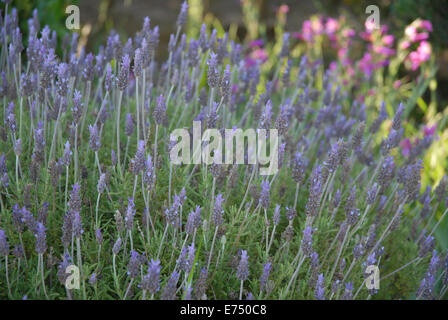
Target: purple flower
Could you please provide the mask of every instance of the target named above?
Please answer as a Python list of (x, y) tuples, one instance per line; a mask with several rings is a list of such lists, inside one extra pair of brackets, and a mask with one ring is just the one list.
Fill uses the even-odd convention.
[(279, 223), (280, 219), (280, 205), (277, 204), (274, 211), (273, 218), (273, 223), (276, 227)]
[(15, 156), (20, 156), (22, 152), (22, 141), (20, 138), (16, 140), (14, 144), (14, 153), (17, 155)]
[(353, 252), (354, 259), (360, 259), (364, 254), (364, 247), (362, 243), (360, 242), (359, 244), (354, 247)]
[(207, 62), (208, 68), (207, 74), (208, 80), (208, 84), (210, 88), (214, 88), (218, 86), (219, 84), (219, 74), (217, 70), (217, 56), (214, 52), (210, 52), (210, 57)]
[(212, 214), (212, 218), (213, 222), (216, 227), (220, 226), (224, 221), (223, 217), (224, 211), (223, 207), (222, 207), (224, 200), (224, 199), (221, 193), (217, 195), (215, 199), (215, 202)]
[(324, 277), (323, 273), (322, 273), (318, 275), (318, 279), (317, 279), (315, 291), (315, 295), (314, 295), (317, 300), (325, 300), (325, 290)]
[(89, 278), (89, 284), (93, 286), (97, 284), (97, 279), (98, 281), (97, 274), (94, 272)]
[(246, 250), (242, 250), (241, 253), (241, 258), (239, 264), (237, 268), (237, 278), (242, 281), (247, 280), (249, 275), (248, 260), (249, 257)]
[(130, 260), (127, 267), (128, 267), (128, 271), (127, 273), (130, 277), (135, 279), (136, 278), (140, 275), (140, 271), (141, 259), (140, 255), (134, 250), (132, 252), (131, 250), (131, 255)]
[(263, 268), (263, 272), (260, 278), (260, 290), (263, 291), (265, 290), (267, 282), (271, 269), (272, 264), (269, 262), (265, 264), (264, 264)]
[(167, 283), (164, 288), (161, 296), (161, 300), (175, 300), (176, 296), (177, 285), (180, 274), (175, 271), (173, 271), (173, 272)]
[(83, 233), (81, 217), (78, 211), (74, 211), (72, 217), (73, 221), (72, 222), (72, 230), (73, 236), (77, 238), (81, 237), (82, 233)]
[(68, 167), (69, 166), (71, 161), (72, 151), (70, 149), (70, 144), (68, 140), (64, 145), (64, 151), (62, 159), (63, 164)]
[(189, 235), (193, 235), (194, 234), (194, 230), (200, 227), (201, 223), (201, 218), (200, 214), (201, 210), (200, 206), (196, 206), (196, 209), (191, 211), (189, 215), (188, 216), (186, 225), (185, 229), (186, 231)]
[(94, 152), (98, 152), (101, 146), (100, 137), (99, 138), (98, 128), (96, 124), (92, 125), (94, 126), (90, 125), (89, 124), (90, 138), (89, 142), (89, 146)]
[(114, 255), (118, 255), (118, 252), (119, 254), (121, 248), (122, 242), (121, 238), (119, 237), (116, 241), (112, 249), (112, 251)]
[(144, 55), (141, 49), (139, 48), (138, 47), (135, 51), (134, 62), (134, 73), (136, 77), (140, 77), (142, 74), (144, 66), (143, 55)]
[(103, 236), (101, 230), (102, 229), (97, 228), (99, 229), (96, 229), (95, 233), (95, 237), (99, 245), (102, 245), (103, 241)]
[(261, 182), (261, 190), (260, 194), (259, 203), (260, 204), (262, 208), (266, 209), (269, 207), (270, 203), (270, 185), (269, 181), (265, 180)]
[(168, 223), (176, 227), (180, 225), (178, 220), (180, 207), (183, 205), (184, 201), (186, 198), (185, 194), (185, 190), (184, 187), (179, 195), (174, 195), (174, 199), (173, 203), (171, 207), (165, 209), (165, 216), (166, 218)]
[(286, 31), (283, 35), (283, 42), (280, 54), (280, 58), (287, 57), (289, 54), (289, 44), (290, 34), (287, 32)]
[(313, 171), (310, 178), (309, 196), (308, 201), (306, 205), (306, 214), (309, 216), (315, 216), (318, 214), (320, 206), (320, 199), (322, 191), (322, 185), (321, 166), (317, 166)]
[(401, 127), (401, 118), (404, 110), (404, 106), (401, 102), (398, 107), (396, 112), (392, 121), (392, 129), (395, 130), (399, 130)]
[(0, 254), (4, 256), (8, 256), (9, 254), (9, 244), (8, 244), (6, 236), (5, 231), (0, 229)]
[(129, 112), (126, 116), (126, 123), (125, 132), (126, 136), (132, 136), (134, 129), (134, 122), (131, 114)]
[(177, 20), (176, 24), (178, 28), (181, 28), (187, 22), (188, 14), (188, 5), (187, 1), (184, 1), (181, 6), (181, 9), (179, 14)]
[(112, 148), (111, 153), (111, 161), (113, 166), (116, 166), (117, 162), (117, 157), (115, 152)]
[(157, 100), (156, 106), (153, 112), (154, 119), (157, 124), (160, 125), (165, 121), (166, 115), (166, 111), (167, 107), (163, 95), (160, 95)]
[(130, 67), (130, 59), (128, 54), (125, 54), (122, 58), (121, 66), (120, 71), (118, 77), (118, 87), (120, 91), (124, 91), (126, 88), (128, 84), (129, 73)]
[(344, 300), (352, 300), (353, 298), (353, 283), (351, 282), (345, 284), (345, 290), (343, 295), (341, 299)]
[(104, 84), (105, 88), (105, 90), (109, 92), (112, 88), (114, 83), (114, 78), (112, 74), (112, 69), (109, 63), (106, 68), (106, 72)]
[(148, 155), (145, 162), (145, 166), (143, 176), (143, 183), (148, 186), (148, 188), (152, 186), (155, 180), (155, 176), (154, 167), (152, 161), (152, 159), (150, 155)]
[(303, 252), (305, 256), (311, 256), (312, 252), (313, 252), (312, 247), (313, 243), (312, 239), (312, 235), (315, 230), (310, 226), (306, 226), (303, 233), (303, 237), (301, 241), (301, 247)]
[(260, 123), (259, 127), (263, 129), (269, 130), (271, 126), (273, 112), (272, 114), (272, 105), (271, 100), (268, 100), (266, 103), (265, 109), (260, 119)]
[(145, 168), (145, 141), (141, 140), (138, 141), (137, 150), (135, 156), (132, 160), (131, 158), (131, 164), (132, 172), (136, 175), (140, 174)]
[(34, 137), (34, 147), (36, 152), (43, 152), (46, 144), (43, 129), (43, 123), (44, 122), (40, 121), (39, 122), (36, 129), (35, 128)]
[(75, 212), (80, 212), (82, 207), (82, 202), (80, 196), (80, 187), (78, 184), (74, 184), (73, 186), (72, 184), (72, 191), (70, 191), (70, 198), (68, 203), (68, 207), (70, 211)]
[(128, 231), (131, 231), (133, 227), (133, 223), (136, 210), (135, 209), (135, 205), (133, 199), (134, 198), (129, 198), (128, 201), (128, 205), (125, 218), (126, 227)]
[(74, 122), (78, 125), (79, 125), (83, 112), (83, 108), (82, 97), (81, 92), (75, 89), (73, 99), (72, 114)]
[(15, 204), (12, 208), (12, 215), (11, 213), (12, 222), (16, 231), (20, 233), (23, 232), (24, 226), (24, 221), (22, 212), (18, 204)]
[(15, 117), (14, 110), (15, 105), (14, 102), (9, 102), (8, 106), (7, 106), (5, 119), (4, 121), (6, 126), (10, 129), (12, 133), (15, 133), (17, 129), (16, 125), (16, 121)]
[(70, 274), (69, 272), (66, 272), (67, 267), (69, 267), (72, 263), (72, 259), (68, 254), (64, 254), (60, 263), (58, 266), (58, 269), (57, 276), (61, 284), (65, 285), (67, 279)]
[(155, 260), (151, 260), (150, 264), (149, 262), (148, 272), (143, 278), (142, 283), (142, 289), (149, 292), (147, 293), (154, 294), (159, 291), (160, 287), (160, 271), (161, 269), (159, 260), (153, 261)]
[(62, 228), (62, 234), (61, 238), (64, 248), (64, 249), (68, 249), (69, 246), (71, 242), (72, 236), (72, 216), (71, 212), (67, 212), (64, 216)]
[(105, 188), (106, 188), (106, 174), (104, 173), (102, 173), (99, 178), (97, 186), (97, 189), (98, 193), (103, 193)]
[(93, 61), (94, 57), (92, 53), (89, 53), (84, 60), (83, 65), (82, 75), (85, 80), (87, 81), (91, 81), (93, 80), (94, 72)]
[(423, 257), (433, 249), (435, 245), (435, 238), (432, 236), (428, 236), (423, 239), (420, 244), (419, 255), (421, 257)]
[(3, 153), (1, 156), (0, 154), (0, 186), (8, 187), (9, 185), (9, 179), (6, 166), (6, 157)]
[(57, 72), (58, 78), (56, 84), (56, 88), (59, 95), (59, 96), (64, 97), (67, 95), (69, 84), (70, 78), (70, 74), (69, 65), (66, 63), (60, 63), (57, 68)]
[(46, 237), (46, 232), (45, 234), (46, 229), (43, 224), (39, 222), (38, 224), (37, 222), (37, 227), (35, 235), (36, 239), (35, 251), (39, 254), (44, 254), (47, 248)]
[(189, 247), (188, 245), (188, 256), (187, 263), (185, 271), (186, 273), (190, 273), (194, 265), (195, 258), (195, 254), (196, 250), (195, 249), (195, 245), (193, 241), (192, 243)]

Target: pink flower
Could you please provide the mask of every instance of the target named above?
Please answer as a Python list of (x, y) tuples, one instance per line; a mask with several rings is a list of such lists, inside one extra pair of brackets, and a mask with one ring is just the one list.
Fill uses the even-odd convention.
[(359, 34), (361, 38), (367, 41), (372, 41), (372, 34), (369, 32), (360, 32), (360, 34)]
[(400, 47), (401, 50), (405, 50), (409, 48), (411, 44), (409, 41), (405, 40), (406, 41), (401, 42)]
[[(349, 66), (351, 67), (353, 63), (352, 62), (350, 58), (347, 57), (342, 60), (342, 65), (345, 66)], [(347, 71), (349, 75), (354, 75), (354, 73), (350, 74), (350, 69), (347, 70)]]
[(429, 34), (427, 32), (423, 32), (421, 33), (417, 33), (414, 38), (414, 41), (418, 42), (421, 41), (425, 40), (429, 38)]
[(405, 35), (413, 42), (415, 41), (414, 39), (417, 33), (417, 30), (415, 26), (411, 25), (410, 25), (406, 27), (405, 31)]
[(429, 59), (431, 55), (431, 47), (430, 43), (426, 41), (422, 41), (417, 49), (419, 53), (424, 61), (429, 60)]
[(347, 75), (351, 77), (353, 77), (355, 75), (355, 71), (353, 67), (352, 69), (351, 65), (348, 69), (347, 67)]
[(346, 56), (348, 52), (348, 48), (346, 47), (342, 47), (344, 48), (340, 48), (338, 51), (338, 53), (337, 53), (339, 58), (342, 59)]
[(336, 70), (337, 66), (337, 62), (336, 61), (332, 61), (329, 66), (329, 69), (332, 71)]
[(337, 47), (337, 43), (336, 42), (338, 38), (336, 34), (328, 34), (328, 37), (331, 42), (332, 42), (331, 45), (334, 49), (335, 48)]
[(414, 71), (424, 62), (429, 60), (431, 55), (431, 47), (428, 41), (422, 41), (416, 51), (411, 52), (409, 55), (409, 59), (411, 62), (411, 69)]
[(387, 46), (392, 46), (394, 42), (394, 36), (392, 35), (385, 35), (382, 39), (383, 43)]
[(342, 33), (343, 36), (346, 37), (350, 38), (355, 36), (356, 34), (355, 30), (348, 28), (349, 29), (344, 29)]
[(391, 56), (395, 54), (395, 50), (388, 47), (382, 46), (375, 46), (374, 48), (374, 52), (385, 55), (386, 56)]
[(400, 145), (403, 156), (407, 156), (409, 155), (412, 148), (412, 144), (409, 138), (405, 138), (407, 139), (403, 139), (400, 143)]
[(313, 37), (313, 32), (310, 20), (305, 20), (302, 25), (302, 31), (301, 38), (306, 41), (312, 41)]
[(289, 12), (289, 6), (284, 4), (285, 5), (281, 5), (277, 10), (277, 13), (280, 14), (285, 14)]
[(433, 136), (436, 130), (437, 126), (437, 124), (436, 124), (432, 126), (425, 126), (424, 129), (424, 134), (425, 138), (427, 136)]
[(327, 34), (331, 34), (335, 33), (338, 29), (339, 27), (339, 23), (336, 19), (332, 18), (328, 18), (326, 23), (325, 26), (325, 30)]
[(419, 20), (418, 26), (430, 32), (434, 31), (433, 30), (433, 27), (431, 22), (427, 20)]
[(312, 30), (315, 34), (319, 34), (323, 33), (324, 29), (323, 23), (322, 23), (321, 19), (313, 19), (311, 22), (311, 26)]
[(383, 59), (385, 60), (381, 60), (377, 62), (376, 66), (377, 68), (381, 67), (385, 67), (388, 66), (390, 62), (389, 59)]
[(261, 49), (257, 49), (251, 52), (250, 56), (252, 59), (261, 61), (262, 63), (266, 61), (268, 58), (267, 50), (259, 48)]
[(367, 21), (366, 19), (365, 25), (366, 31), (370, 33), (376, 28), (376, 26), (373, 20), (372, 19), (368, 19)]
[(394, 89), (398, 89), (401, 85), (402, 84), (400, 80), (395, 80), (397, 81), (394, 81), (393, 87)]
[(372, 57), (370, 53), (366, 52), (362, 58), (359, 62), (359, 66), (360, 70), (369, 76), (371, 75), (374, 69), (374, 66), (372, 62)]

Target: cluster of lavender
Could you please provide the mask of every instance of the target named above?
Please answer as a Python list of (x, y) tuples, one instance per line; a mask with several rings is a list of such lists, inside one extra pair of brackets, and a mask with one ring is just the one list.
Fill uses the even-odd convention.
[[(340, 84), (340, 68), (326, 69), (323, 62), (304, 55), (298, 59), (290, 55), (290, 37), (286, 33), (275, 65), (267, 71), (262, 60), (244, 60), (247, 47), (203, 26), (197, 40), (184, 34), (188, 5), (183, 3), (178, 17), (176, 34), (171, 35), (167, 60), (161, 63), (154, 59), (159, 43), (159, 29), (146, 18), (140, 31), (125, 42), (113, 31), (96, 55), (79, 46), (77, 33), (67, 33), (61, 43), (46, 25), (42, 30), (36, 10), (29, 20), (25, 48), (16, 10), (5, 1), (5, 11), (0, 14), (0, 97), (2, 104), (0, 135), (0, 298), (29, 299), (297, 299), (444, 298), (448, 288), (448, 258), (433, 237), (447, 213), (447, 180), (443, 180), (434, 192), (429, 188), (420, 195), (422, 157), (433, 136), (428, 136), (406, 157), (396, 151), (405, 133), (402, 124), (405, 105), (397, 103), (395, 115), (389, 116), (384, 106), (370, 106), (354, 101), (351, 91)], [(278, 128), (279, 172), (271, 176), (260, 176), (258, 165), (173, 165), (169, 160), (171, 130), (191, 126), (193, 120), (202, 121), (202, 128)], [(381, 289), (365, 285), (372, 278), (365, 269), (373, 264), (380, 269)], [(79, 282), (69, 276), (78, 269)]]

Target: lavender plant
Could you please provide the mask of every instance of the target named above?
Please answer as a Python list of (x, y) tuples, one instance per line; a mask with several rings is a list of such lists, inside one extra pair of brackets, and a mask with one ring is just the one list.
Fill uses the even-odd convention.
[[(278, 44), (269, 52), (259, 40), (245, 43), (204, 25), (197, 39), (187, 36), (188, 2), (183, 3), (176, 24), (176, 33), (171, 35), (166, 62), (154, 59), (159, 45), (159, 28), (145, 18), (142, 28), (126, 42), (113, 30), (97, 54), (78, 49), (77, 33), (67, 33), (61, 46), (48, 26), (41, 30), (36, 11), (28, 21), (28, 37), (24, 42), (14, 10), (6, 6), (1, 20), (0, 95), (3, 107), (0, 118), (0, 299), (20, 299), (25, 295), (33, 299), (303, 299), (446, 299), (448, 287), (447, 252), (436, 236), (446, 218), (448, 201), (445, 177), (434, 190), (422, 188), (421, 161), (437, 134), (429, 134), (409, 152), (403, 152), (410, 103), (390, 96), (385, 102), (383, 93), (375, 88), (375, 76), (386, 74), (393, 43), (384, 30), (376, 31), (369, 27), (360, 34), (372, 44), (355, 64), (341, 45), (351, 43), (354, 31), (330, 19), (319, 21), (330, 41), (341, 50), (341, 59), (329, 65), (310, 48), (324, 36), (307, 23), (299, 36), (281, 31)], [(259, 164), (249, 164), (249, 149), (244, 164), (171, 163), (171, 131), (182, 126), (193, 130), (193, 120), (201, 122), (201, 134), (207, 129), (278, 129), (279, 171), (271, 176), (260, 176)], [(370, 279), (365, 269), (372, 265), (380, 268), (380, 290), (365, 287)], [(79, 287), (67, 286), (67, 267), (79, 267)], [(311, 47), (299, 56), (292, 50), (295, 42), (303, 41)], [(416, 70), (428, 60), (421, 56), (410, 58)], [(386, 41), (383, 47), (377, 43), (378, 38)], [(418, 28), (430, 28), (426, 22)]]

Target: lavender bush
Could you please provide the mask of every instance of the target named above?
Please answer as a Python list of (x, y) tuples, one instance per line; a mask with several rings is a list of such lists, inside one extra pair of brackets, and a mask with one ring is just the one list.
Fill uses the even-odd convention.
[[(447, 179), (443, 179), (434, 190), (421, 188), (422, 159), (436, 133), (429, 134), (407, 153), (402, 153), (409, 102), (385, 100), (375, 82), (396, 53), (386, 29), (374, 30), (368, 25), (362, 36), (373, 44), (358, 62), (351, 61), (342, 44), (348, 47), (355, 30), (340, 27), (337, 20), (327, 20), (324, 31), (316, 29), (315, 21), (308, 21), (300, 35), (281, 33), (279, 46), (268, 52), (261, 42), (239, 43), (213, 29), (209, 34), (205, 25), (196, 39), (185, 36), (189, 5), (183, 4), (176, 24), (177, 32), (170, 37), (167, 61), (154, 60), (159, 41), (159, 29), (146, 18), (139, 33), (124, 41), (114, 31), (96, 54), (78, 47), (78, 33), (68, 33), (60, 45), (55, 33), (39, 22), (36, 12), (28, 21), (28, 38), (23, 40), (16, 10), (5, 4), (0, 21), (2, 119), (0, 149), (0, 297), (4, 299), (244, 299), (443, 299), (448, 289), (448, 255), (434, 237), (447, 212)], [(279, 171), (273, 176), (260, 176), (258, 165), (174, 165), (170, 160), (170, 132), (176, 128), (191, 128), (193, 120), (201, 121), (203, 128), (276, 128), (279, 132)], [(341, 59), (329, 65), (311, 50), (324, 33), (339, 49)], [(425, 48), (418, 48), (410, 58), (402, 58), (418, 71), (427, 60)], [(366, 288), (368, 265), (380, 269), (380, 289)], [(297, 37), (309, 47), (298, 56), (291, 52)], [(70, 266), (79, 268), (79, 287), (66, 284), (72, 280)], [(427, 22), (419, 24), (417, 28), (430, 28)], [(411, 39), (406, 49), (421, 40)]]

